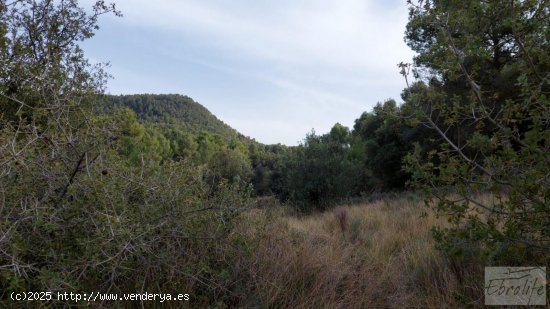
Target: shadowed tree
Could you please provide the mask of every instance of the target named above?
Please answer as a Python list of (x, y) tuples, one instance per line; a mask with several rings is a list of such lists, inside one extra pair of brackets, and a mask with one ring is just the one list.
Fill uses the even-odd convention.
[[(547, 263), (550, 244), (550, 102), (550, 1), (429, 1), (410, 1), (410, 16), (406, 37), (407, 42), (418, 54), (415, 58), (415, 75), (422, 80), (410, 86), (406, 96), (408, 108), (417, 109), (414, 118), (421, 124), (434, 130), (440, 138), (441, 146), (422, 157), (419, 149), (408, 158), (409, 168), (417, 183), (437, 196), (437, 210), (448, 217), (453, 227), (435, 231), (441, 245), (447, 252), (462, 253), (473, 250), (493, 261), (504, 261), (510, 264)], [(489, 192), (493, 198), (489, 201), (480, 199), (475, 194), (481, 191)], [(449, 195), (454, 192), (460, 197)]]

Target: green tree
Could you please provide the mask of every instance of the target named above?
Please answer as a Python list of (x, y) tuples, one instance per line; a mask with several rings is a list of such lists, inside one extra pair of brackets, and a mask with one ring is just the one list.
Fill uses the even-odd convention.
[[(113, 142), (114, 123), (107, 118), (94, 118), (89, 110), (97, 94), (101, 92), (103, 83), (107, 75), (100, 67), (94, 67), (89, 64), (78, 45), (79, 41), (92, 37), (98, 16), (115, 10), (113, 5), (109, 6), (99, 0), (94, 6), (91, 14), (87, 14), (73, 1), (35, 1), (27, 0), (0, 3), (2, 38), (0, 81), (0, 188), (2, 194), (2, 206), (0, 210), (0, 252), (0, 291), (36, 288), (55, 288), (64, 280), (58, 271), (63, 268), (63, 258), (82, 253), (82, 248), (74, 238), (70, 247), (66, 247), (72, 237), (81, 237), (76, 232), (79, 228), (72, 228), (76, 218), (82, 219), (76, 202), (82, 199), (81, 192), (90, 192), (90, 188), (82, 178), (83, 173), (90, 178), (98, 172), (93, 166), (104, 159), (104, 148)], [(53, 248), (67, 248), (65, 255), (52, 254)]]
[(96, 1), (91, 14), (87, 14), (75, 1), (36, 1), (26, 0), (7, 3), (3, 0), (0, 6), (0, 29), (2, 36), (0, 58), (2, 64), (0, 92), (3, 120), (16, 121), (23, 115), (29, 121), (45, 120), (38, 117), (50, 113), (62, 114), (67, 110), (65, 101), (88, 103), (84, 98), (101, 90), (108, 75), (104, 72), (102, 67), (91, 67), (77, 43), (93, 36), (93, 31), (97, 29), (97, 20), (100, 15), (110, 12), (118, 13), (113, 5), (107, 5), (102, 1)]
[[(94, 113), (94, 106), (98, 105), (107, 75), (101, 68), (89, 64), (78, 45), (83, 40), (91, 37), (96, 29), (98, 15), (114, 11), (114, 7), (98, 0), (89, 14), (73, 0), (49, 0), (0, 1), (0, 45), (0, 191), (0, 308), (21, 305), (8, 301), (10, 292), (43, 291), (59, 292), (74, 291), (128, 292), (140, 287), (149, 291), (180, 293), (182, 288), (203, 300), (218, 298), (220, 282), (226, 281), (227, 263), (219, 254), (227, 244), (227, 238), (239, 213), (247, 207), (250, 189), (244, 181), (222, 182), (214, 189), (205, 181), (209, 174), (206, 168), (168, 159), (172, 154), (169, 142), (160, 128), (137, 122), (135, 114), (127, 109), (109, 115)], [(83, 304), (53, 303), (46, 306), (87, 306)], [(219, 137), (206, 138), (214, 145), (221, 145)], [(28, 306), (45, 306), (29, 302)]]
[[(437, 132), (442, 144), (423, 158), (419, 148), (408, 158), (409, 170), (414, 175), (416, 182), (437, 196), (436, 210), (448, 217), (453, 227), (435, 231), (441, 247), (450, 252), (461, 253), (478, 250), (491, 261), (518, 264), (537, 262), (547, 264), (550, 245), (550, 120), (550, 3), (546, 1), (427, 1), (410, 1), (410, 18), (407, 28), (406, 41), (416, 53), (414, 74), (422, 80), (410, 86), (406, 94), (408, 108), (417, 110), (414, 119)], [(476, 193), (481, 191), (490, 194), (491, 198), (481, 198)], [(407, 66), (402, 65), (405, 78)], [(460, 198), (452, 197), (455, 192)]]
[(200, 163), (205, 163), (210, 162), (215, 153), (219, 152), (223, 147), (223, 142), (219, 136), (211, 134), (207, 132), (203, 132), (197, 137), (198, 149), (198, 159)]
[(329, 133), (320, 136), (312, 132), (305, 137), (303, 144), (289, 151), (282, 159), (282, 165), (279, 169), (283, 179), (279, 183), (278, 194), (288, 199), (297, 206), (305, 210), (313, 208), (323, 209), (334, 203), (359, 194), (361, 187), (363, 171), (362, 163), (354, 159), (351, 153), (351, 136), (349, 129), (339, 124), (335, 124)]
[(228, 149), (226, 148), (215, 153), (208, 164), (209, 169), (213, 174), (213, 184), (217, 184), (224, 179), (231, 181), (236, 180), (249, 182), (252, 172), (249, 159), (239, 151), (232, 149)]
[(402, 189), (409, 178), (409, 174), (402, 169), (402, 161), (408, 151), (412, 150), (412, 145), (413, 141), (420, 141), (421, 137), (417, 132), (413, 132), (414, 129), (402, 118), (402, 112), (394, 100), (389, 100), (381, 104), (377, 104), (371, 113), (363, 113), (360, 118), (356, 120), (353, 133), (356, 137), (354, 141), (364, 154), (362, 157), (366, 169), (372, 172), (375, 179), (369, 179), (368, 184), (378, 189)]
[(185, 159), (193, 161), (197, 159), (198, 144), (195, 138), (191, 133), (175, 128), (170, 130), (167, 134), (167, 138), (169, 139), (171, 146), (170, 146), (173, 156), (175, 160)]

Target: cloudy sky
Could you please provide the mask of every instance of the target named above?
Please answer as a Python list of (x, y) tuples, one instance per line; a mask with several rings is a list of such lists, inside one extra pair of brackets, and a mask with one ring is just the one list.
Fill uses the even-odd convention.
[[(393, 97), (399, 102), (404, 83), (396, 65), (401, 61), (411, 62), (412, 53), (402, 40), (407, 19), (407, 8), (404, 0), (171, 0), (116, 0), (117, 6), (125, 17), (104, 16), (99, 22), (101, 28), (95, 37), (83, 44), (88, 57), (95, 62), (111, 62), (110, 72), (115, 78), (108, 83), (108, 92), (114, 94), (155, 93), (175, 93), (188, 95), (206, 107), (219, 118), (242, 133), (264, 143), (298, 144), (311, 129), (324, 134), (338, 121), (350, 128), (363, 111), (370, 111), (377, 102)], [(84, 0), (82, 5), (91, 6), (91, 0)]]

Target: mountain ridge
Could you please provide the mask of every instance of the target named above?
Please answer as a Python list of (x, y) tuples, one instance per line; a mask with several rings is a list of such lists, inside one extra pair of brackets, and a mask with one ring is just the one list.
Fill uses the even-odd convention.
[(170, 126), (182, 126), (188, 131), (196, 135), (202, 132), (207, 132), (221, 136), (224, 140), (229, 141), (233, 139), (237, 139), (247, 143), (256, 142), (254, 139), (244, 135), (218, 118), (204, 106), (187, 95), (177, 94), (151, 94), (146, 93), (142, 94), (104, 95), (105, 103), (104, 112), (114, 108), (128, 108), (134, 112), (139, 121), (153, 124), (161, 127)]

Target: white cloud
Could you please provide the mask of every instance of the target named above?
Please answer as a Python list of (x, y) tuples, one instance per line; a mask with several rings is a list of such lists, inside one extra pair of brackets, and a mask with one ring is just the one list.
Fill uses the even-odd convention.
[(264, 1), (244, 1), (142, 0), (119, 0), (117, 5), (125, 14), (124, 21), (145, 28), (159, 28), (187, 34), (192, 32), (202, 34), (205, 41), (210, 41), (210, 45), (228, 48), (245, 53), (250, 57), (258, 58), (286, 65), (297, 65), (301, 67), (310, 67), (319, 66), (330, 68), (360, 70), (387, 70), (387, 64), (394, 66), (402, 58), (411, 54), (401, 40), (407, 15), (405, 5), (385, 11), (375, 10), (375, 6), (364, 0), (314, 1), (276, 1), (277, 5), (266, 5)]
[[(407, 19), (407, 9), (404, 2), (356, 0), (284, 0), (276, 1), (254, 0), (245, 1), (207, 0), (118, 0), (117, 5), (124, 15), (124, 19), (117, 19), (116, 23), (135, 32), (170, 34), (170, 39), (156, 48), (151, 61), (168, 67), (155, 70), (167, 72), (190, 65), (203, 67), (210, 72), (219, 71), (218, 77), (200, 73), (191, 84), (211, 85), (216, 93), (209, 92), (206, 86), (185, 89), (185, 93), (207, 106), (215, 114), (237, 129), (263, 142), (282, 142), (294, 144), (312, 128), (322, 134), (337, 121), (350, 126), (362, 111), (369, 110), (377, 102), (390, 97), (398, 99), (404, 84), (398, 73), (396, 64), (401, 61), (411, 61), (412, 53), (402, 40)], [(136, 66), (123, 68), (113, 61), (113, 68), (125, 73), (123, 79), (134, 69), (136, 76), (150, 76), (152, 81), (147, 83), (131, 75), (125, 83), (115, 83), (118, 92), (133, 90), (137, 87), (147, 88), (140, 92), (177, 92), (176, 86), (189, 83), (174, 81), (175, 75), (163, 76), (155, 75)], [(241, 88), (240, 99), (231, 98), (223, 87), (216, 87), (215, 81)], [(256, 97), (269, 95), (269, 99), (255, 102), (254, 109), (243, 110), (242, 103), (252, 104), (247, 95)], [(200, 52), (191, 54), (185, 52), (191, 43)], [(260, 123), (271, 123), (254, 129), (257, 122), (249, 119), (266, 119)], [(254, 94), (256, 88), (269, 89), (270, 93)], [(235, 80), (241, 80), (250, 84), (235, 85)], [(228, 81), (219, 81), (221, 75)], [(127, 90), (124, 85), (133, 85)]]

